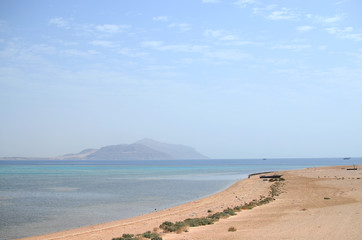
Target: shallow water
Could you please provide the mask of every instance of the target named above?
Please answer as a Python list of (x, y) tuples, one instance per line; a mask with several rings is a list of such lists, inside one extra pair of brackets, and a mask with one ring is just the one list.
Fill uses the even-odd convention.
[(139, 215), (166, 208), (207, 196), (226, 188), (236, 181), (245, 178), (250, 173), (266, 171), (295, 169), (319, 166), (357, 164), (362, 164), (362, 158), (346, 160), (337, 158), (333, 159), (301, 159), (235, 160), (141, 161), (0, 161), (0, 239), (11, 239), (42, 234), (105, 222), (113, 221)]

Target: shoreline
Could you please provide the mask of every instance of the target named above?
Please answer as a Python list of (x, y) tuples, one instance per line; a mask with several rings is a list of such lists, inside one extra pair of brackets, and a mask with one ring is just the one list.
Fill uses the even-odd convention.
[[(233, 208), (249, 202), (262, 196), (267, 196), (271, 182), (260, 179), (258, 175), (252, 175), (249, 179), (247, 178), (233, 184), (225, 190), (201, 199), (170, 208), (135, 217), (122, 220), (73, 229), (49, 234), (26, 238), (22, 238), (27, 240), (44, 239), (111, 239), (117, 237), (121, 237), (123, 233), (136, 234), (140, 234), (148, 231), (152, 231), (166, 221), (176, 222), (177, 221), (182, 221), (188, 218), (194, 218), (205, 217), (212, 213), (221, 212), (228, 208)], [(341, 183), (348, 183), (341, 180), (337, 180), (339, 175), (342, 177), (352, 175), (358, 188), (362, 186), (362, 181), (355, 176), (362, 178), (361, 166), (357, 166), (359, 170), (355, 171), (346, 171), (347, 166), (334, 166), (332, 167), (323, 167), (275, 172), (277, 174), (282, 174), (286, 176), (286, 193), (284, 193), (273, 202), (264, 206), (258, 207), (254, 210), (250, 211), (243, 211), (234, 216), (211, 225), (189, 229), (189, 232), (178, 234), (171, 233), (163, 234), (159, 231), (163, 239), (182, 239), (182, 237), (187, 237), (187, 239), (201, 239), (210, 237), (205, 237), (205, 233), (212, 233), (214, 229), (225, 223), (233, 222), (237, 218), (242, 218), (260, 212), (259, 208), (267, 209), (272, 208), (284, 208), (288, 206), (279, 206), (284, 200), (290, 190), (297, 192), (302, 190), (295, 189), (293, 190), (293, 186), (305, 181), (316, 182), (322, 182), (339, 181), (340, 188), (346, 192), (346, 186), (342, 186)], [(361, 201), (359, 194), (354, 201), (342, 199), (345, 204), (357, 203), (360, 212), (362, 199)], [(278, 221), (279, 215), (268, 219), (274, 221)], [(225, 230), (224, 234), (236, 235)], [(250, 231), (249, 239), (253, 239), (252, 231)], [(323, 177), (329, 172), (330, 178)], [(238, 226), (236, 233), (243, 226)], [(203, 233), (201, 231), (206, 228), (209, 229)], [(294, 198), (294, 204), (299, 200)], [(323, 205), (328, 200), (324, 200)], [(233, 225), (237, 226), (236, 221)], [(329, 185), (327, 189), (332, 188)], [(329, 204), (334, 201), (328, 201)], [(330, 177), (334, 174), (335, 177)], [(308, 212), (306, 210), (301, 212)]]

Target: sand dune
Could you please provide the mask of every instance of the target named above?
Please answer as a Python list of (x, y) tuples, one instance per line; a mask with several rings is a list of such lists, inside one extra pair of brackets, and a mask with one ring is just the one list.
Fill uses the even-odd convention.
[[(312, 168), (300, 170), (280, 172), (286, 180), (281, 193), (275, 200), (268, 204), (256, 207), (251, 210), (243, 210), (236, 215), (207, 226), (189, 228), (188, 232), (178, 233), (162, 233), (161, 229), (157, 230), (164, 240), (246, 239), (361, 239), (362, 233), (362, 166), (358, 166), (358, 170), (350, 171), (346, 170), (347, 167), (338, 166), (336, 167)], [(259, 198), (268, 194), (272, 183), (259, 178), (259, 176), (255, 176), (238, 182), (229, 188), (215, 195), (172, 208), (129, 219), (86, 227), (45, 235), (33, 237), (25, 239), (110, 239), (114, 237), (119, 237), (124, 233), (131, 233), (136, 234), (155, 229), (164, 221), (181, 221), (188, 218), (203, 217), (216, 212), (220, 212), (229, 207), (232, 208)], [(228, 231), (231, 226), (237, 230), (233, 232)]]

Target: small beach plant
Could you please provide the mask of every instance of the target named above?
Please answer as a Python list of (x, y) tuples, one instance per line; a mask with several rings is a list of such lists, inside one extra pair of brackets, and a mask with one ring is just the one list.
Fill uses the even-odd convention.
[(164, 230), (166, 232), (181, 232), (185, 230), (186, 230), (187, 226), (185, 222), (177, 222), (175, 223), (167, 221), (160, 225), (160, 228)]
[(234, 227), (231, 227), (227, 230), (230, 232), (234, 232), (238, 230)]
[(214, 219), (207, 217), (203, 218), (199, 218), (187, 219), (184, 221), (187, 226), (194, 227), (208, 225), (210, 225), (214, 223)]
[(162, 240), (162, 236), (161, 238), (158, 234), (158, 236), (155, 236), (150, 239), (152, 240)]
[(153, 240), (157, 240), (162, 239), (159, 235), (159, 234), (154, 232), (153, 234), (151, 231), (148, 231), (144, 233), (143, 232), (142, 237), (147, 238)]
[(118, 238), (114, 238), (111, 240), (138, 240), (138, 238), (133, 235), (135, 234), (123, 234), (122, 237)]
[(242, 206), (242, 209), (245, 210), (250, 210), (253, 208), (251, 207), (250, 206), (246, 204), (247, 205)]
[(236, 215), (235, 211), (232, 209), (229, 208), (223, 211), (223, 212), (231, 216), (232, 216)]
[(133, 234), (123, 234), (122, 237), (116, 238), (111, 239), (114, 240), (141, 240), (147, 238), (145, 239), (156, 240), (162, 240), (162, 238), (159, 234), (155, 233), (150, 233), (152, 232), (148, 231), (146, 233), (140, 234), (136, 236)]

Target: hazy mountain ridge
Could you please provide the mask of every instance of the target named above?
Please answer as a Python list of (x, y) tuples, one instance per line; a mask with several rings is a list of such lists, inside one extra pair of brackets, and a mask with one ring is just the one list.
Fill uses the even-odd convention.
[(44, 158), (32, 158), (12, 157), (0, 158), (3, 160), (34, 160), (38, 159), (47, 160), (177, 160), (204, 159), (208, 159), (208, 157), (204, 156), (191, 147), (184, 145), (163, 143), (150, 139), (146, 138), (131, 144), (123, 144), (106, 146), (99, 149), (86, 149), (74, 154), (66, 154), (58, 157)]
[(163, 143), (150, 139), (146, 138), (136, 142), (137, 144), (141, 144), (161, 152), (165, 153), (169, 155), (174, 159), (206, 159), (209, 158), (205, 156), (196, 151), (194, 148), (188, 146), (177, 144), (171, 144)]
[(161, 160), (168, 159), (172, 159), (172, 157), (166, 154), (153, 149), (148, 147), (141, 144), (133, 143), (135, 144), (129, 144), (113, 145), (100, 148), (99, 150), (86, 156), (86, 159), (93, 160), (148, 160), (157, 159)]

